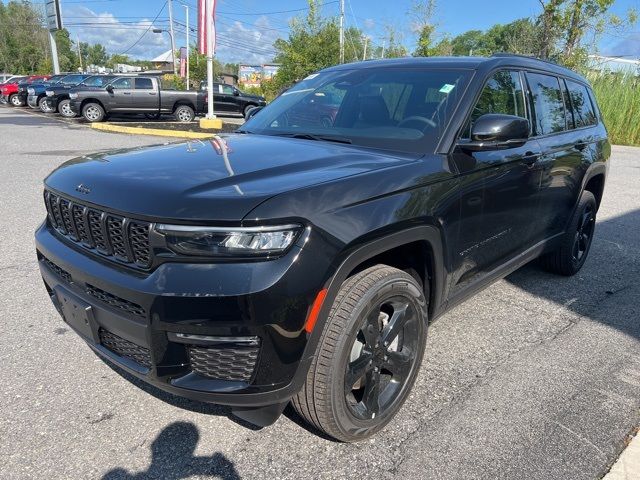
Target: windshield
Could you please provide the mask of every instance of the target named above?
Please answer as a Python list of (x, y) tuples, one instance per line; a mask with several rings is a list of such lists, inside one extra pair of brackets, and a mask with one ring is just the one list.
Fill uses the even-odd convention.
[(106, 86), (109, 82), (115, 78), (114, 76), (109, 76), (102, 75), (98, 76), (93, 76), (88, 78), (81, 83), (81, 85), (92, 87), (101, 87)]
[(399, 151), (424, 153), (434, 149), (462, 95), (471, 71), (467, 70), (416, 68), (375, 67), (314, 73), (285, 92), (246, 123), (240, 131), (269, 135), (296, 136), (322, 140), (342, 141), (363, 146)]

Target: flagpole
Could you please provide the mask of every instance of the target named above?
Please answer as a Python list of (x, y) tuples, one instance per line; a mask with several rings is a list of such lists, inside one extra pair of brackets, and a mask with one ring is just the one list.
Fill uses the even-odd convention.
[(206, 29), (207, 51), (207, 75), (208, 97), (208, 109), (207, 118), (212, 119), (216, 118), (214, 111), (213, 72), (214, 42), (215, 31), (213, 31), (214, 7), (214, 0), (206, 0)]

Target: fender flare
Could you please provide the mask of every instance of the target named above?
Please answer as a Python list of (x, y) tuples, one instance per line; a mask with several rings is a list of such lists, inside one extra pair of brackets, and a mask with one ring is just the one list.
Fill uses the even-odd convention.
[(302, 387), (326, 325), (329, 313), (339, 290), (348, 276), (357, 266), (383, 252), (410, 243), (418, 241), (426, 241), (432, 249), (432, 256), (431, 260), (433, 268), (429, 302), (432, 307), (431, 311), (437, 312), (443, 304), (443, 294), (446, 281), (443, 246), (441, 232), (437, 227), (430, 225), (422, 225), (408, 228), (370, 241), (358, 247), (347, 255), (325, 285), (327, 292), (319, 312), (317, 321), (309, 337), (303, 357), (292, 382), (293, 392), (299, 391)]

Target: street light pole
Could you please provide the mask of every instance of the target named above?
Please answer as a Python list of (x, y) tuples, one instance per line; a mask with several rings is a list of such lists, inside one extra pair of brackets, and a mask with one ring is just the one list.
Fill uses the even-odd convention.
[(182, 5), (185, 9), (186, 19), (186, 89), (188, 90), (190, 89), (189, 76), (190, 76), (189, 71), (190, 66), (189, 63), (190, 57), (189, 34), (189, 9), (188, 5)]
[(174, 75), (177, 75), (176, 63), (175, 54), (175, 43), (173, 23), (172, 0), (168, 0), (169, 15), (170, 27), (171, 47), (173, 70)]

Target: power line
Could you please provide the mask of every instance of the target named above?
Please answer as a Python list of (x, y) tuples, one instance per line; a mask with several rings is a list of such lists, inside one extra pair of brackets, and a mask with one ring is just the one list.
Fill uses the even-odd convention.
[(153, 25), (153, 22), (155, 22), (162, 12), (167, 4), (167, 1), (165, 0), (164, 4), (158, 12), (158, 13), (152, 21), (148, 27), (136, 41), (129, 47), (123, 52), (119, 55), (124, 55), (127, 53), (136, 46), (149, 31)]

